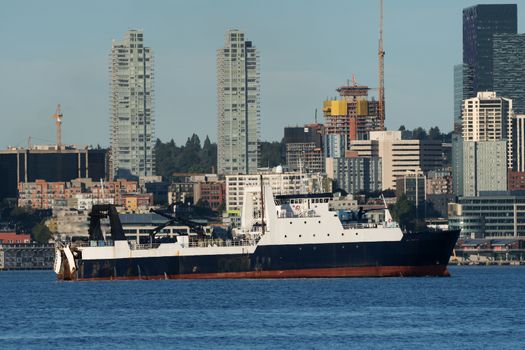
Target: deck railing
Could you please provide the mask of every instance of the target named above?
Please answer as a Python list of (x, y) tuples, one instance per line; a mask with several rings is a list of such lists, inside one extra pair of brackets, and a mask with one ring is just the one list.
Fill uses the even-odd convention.
[(203, 240), (189, 241), (189, 247), (203, 247), (201, 248), (210, 247), (224, 247), (245, 246), (252, 246), (256, 245), (256, 241), (252, 240), (232, 240), (212, 239), (207, 239)]

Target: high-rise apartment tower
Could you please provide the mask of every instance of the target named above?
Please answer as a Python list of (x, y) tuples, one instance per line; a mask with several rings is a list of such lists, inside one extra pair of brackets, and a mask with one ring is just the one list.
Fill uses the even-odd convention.
[(150, 176), (154, 174), (155, 165), (154, 144), (153, 82), (154, 78), (152, 49), (144, 47), (143, 30), (129, 30), (125, 35), (123, 40), (113, 40), (110, 56), (110, 92), (111, 126), (110, 140), (111, 146), (111, 159), (112, 177)]
[(260, 131), (260, 87), (259, 58), (257, 50), (251, 41), (246, 41), (245, 34), (238, 30), (227, 30), (225, 37), (225, 46), (217, 50), (217, 104), (218, 110), (217, 114), (218, 130), (218, 174), (248, 174), (257, 172), (258, 160), (258, 147)]

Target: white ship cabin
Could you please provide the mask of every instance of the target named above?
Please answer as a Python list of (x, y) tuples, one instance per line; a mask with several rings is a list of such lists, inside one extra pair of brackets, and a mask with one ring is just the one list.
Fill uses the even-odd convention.
[[(356, 199), (351, 196), (343, 196), (338, 193), (327, 193), (284, 195), (278, 195), (274, 197), (269, 187), (265, 187), (265, 195), (261, 199), (261, 189), (255, 187), (245, 189), (244, 201), (241, 216), (241, 228), (234, 231), (234, 235), (241, 235), (247, 239), (257, 240), (265, 234), (273, 231), (284, 232), (290, 230), (295, 230), (294, 224), (299, 223), (303, 225), (314, 225), (320, 230), (342, 230), (389, 228), (399, 228), (392, 218), (386, 206), (364, 207), (359, 205)], [(304, 232), (308, 231), (303, 227), (298, 229)]]

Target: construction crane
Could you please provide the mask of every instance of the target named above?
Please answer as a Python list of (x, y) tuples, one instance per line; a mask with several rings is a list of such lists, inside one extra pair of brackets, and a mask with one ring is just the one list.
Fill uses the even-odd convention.
[(61, 135), (61, 131), (62, 119), (63, 115), (61, 111), (61, 106), (59, 103), (57, 106), (56, 112), (57, 113), (53, 114), (53, 118), (56, 119), (55, 125), (56, 127), (56, 145), (58, 151), (62, 148)]
[(384, 121), (385, 123), (385, 104), (384, 81), (384, 58), (385, 52), (383, 46), (383, 0), (380, 0), (380, 23), (379, 38), (378, 61), (379, 66), (378, 73), (378, 106), (379, 126), (380, 130), (385, 130)]

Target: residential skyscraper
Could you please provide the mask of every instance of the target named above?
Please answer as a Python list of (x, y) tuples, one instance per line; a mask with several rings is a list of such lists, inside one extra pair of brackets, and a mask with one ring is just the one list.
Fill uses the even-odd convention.
[(453, 177), (455, 194), (461, 196), (476, 196), (482, 191), (493, 191), (498, 190), (503, 191), (507, 189), (507, 168), (512, 162), (512, 156), (507, 152), (509, 135), (512, 131), (513, 101), (507, 98), (500, 97), (494, 92), (478, 92), (476, 97), (464, 100), (462, 111), (462, 136), (460, 140), (454, 138), (453, 143), (456, 148), (453, 152)]
[(154, 174), (155, 165), (154, 144), (153, 82), (154, 78), (152, 50), (148, 47), (144, 47), (143, 30), (129, 30), (125, 35), (123, 40), (113, 40), (110, 56), (110, 86), (111, 132), (110, 136), (112, 177), (150, 176)]
[(463, 106), (462, 119), (463, 124), (462, 133), (464, 141), (498, 141), (507, 139), (508, 127), (513, 108), (513, 101), (507, 98), (497, 96), (495, 92), (478, 92), (476, 97), (464, 100)]
[(251, 41), (246, 41), (245, 34), (238, 30), (227, 30), (225, 37), (225, 47), (217, 50), (217, 103), (218, 111), (217, 115), (218, 129), (218, 174), (248, 174), (257, 172), (258, 162), (258, 148), (260, 133), (260, 85), (259, 58), (257, 50)]

